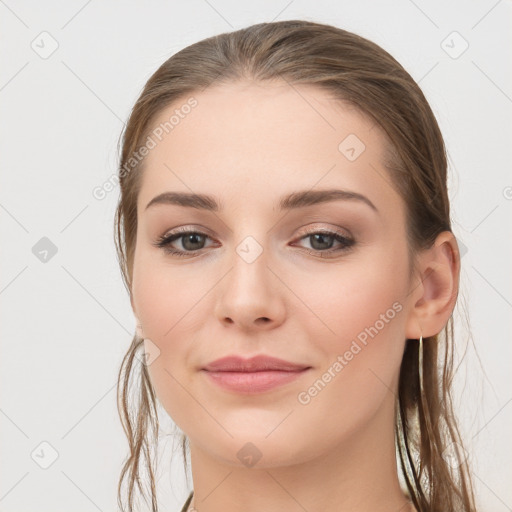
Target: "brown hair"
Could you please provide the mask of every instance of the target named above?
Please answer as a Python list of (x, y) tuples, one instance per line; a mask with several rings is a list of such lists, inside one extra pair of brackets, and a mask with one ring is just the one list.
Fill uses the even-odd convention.
[[(419, 86), (396, 60), (378, 45), (353, 33), (325, 24), (294, 20), (260, 24), (205, 39), (183, 49), (164, 62), (148, 81), (133, 108), (123, 134), (119, 173), (121, 195), (115, 218), (116, 247), (125, 285), (131, 296), (134, 251), (137, 231), (137, 197), (140, 188), (143, 162), (132, 159), (146, 137), (157, 114), (176, 101), (213, 85), (244, 80), (259, 81), (284, 80), (291, 84), (310, 84), (328, 92), (335, 98), (353, 105), (379, 125), (388, 140), (388, 157), (385, 164), (394, 185), (406, 204), (408, 247), (413, 271), (417, 251), (431, 247), (438, 233), (451, 230), (449, 199), (447, 191), (447, 158), (443, 139), (435, 117)], [(423, 369), (424, 393), (419, 388), (418, 340), (407, 341), (400, 372), (395, 431), (403, 478), (415, 507), (422, 512), (438, 512), (442, 510), (471, 512), (476, 509), (468, 464), (463, 454), (462, 443), (452, 408), (450, 393), (453, 374), (453, 315), (443, 330), (443, 344), (439, 334), (424, 339)], [(122, 362), (118, 380), (118, 405), (121, 421), (129, 442), (130, 454), (123, 466), (118, 487), (118, 501), (123, 511), (122, 483), (128, 477), (128, 510), (132, 512), (135, 481), (145, 499), (139, 475), (142, 454), (148, 471), (153, 512), (157, 510), (154, 472), (150, 450), (157, 444), (158, 418), (154, 391), (145, 364), (136, 364), (144, 340), (135, 336)], [(128, 390), (136, 369), (139, 373), (139, 399), (131, 398)], [(186, 471), (186, 435), (181, 438)], [(151, 425), (154, 439), (148, 439), (148, 429)]]

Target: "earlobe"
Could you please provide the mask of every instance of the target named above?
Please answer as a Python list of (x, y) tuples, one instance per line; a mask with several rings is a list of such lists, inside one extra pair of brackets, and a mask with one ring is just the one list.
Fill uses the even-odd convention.
[(411, 311), (411, 321), (407, 328), (406, 338), (419, 338), (421, 333), (424, 337), (432, 336), (439, 333), (447, 323), (453, 311), (458, 293), (460, 262), (459, 252), (454, 235), (447, 230), (438, 235), (432, 247), (424, 252), (420, 257), (419, 263), (421, 272), (421, 282), (419, 287), (422, 291), (421, 296), (416, 301)]

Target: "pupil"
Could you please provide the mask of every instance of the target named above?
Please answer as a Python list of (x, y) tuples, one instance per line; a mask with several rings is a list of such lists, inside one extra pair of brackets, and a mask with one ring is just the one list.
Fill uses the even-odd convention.
[[(332, 238), (330, 235), (324, 234), (317, 234), (313, 235), (310, 235), (313, 237), (313, 241), (312, 245), (314, 248), (321, 249), (329, 249), (332, 245)], [(321, 242), (325, 238), (331, 239), (331, 243)], [(317, 238), (320, 238), (320, 246), (315, 247), (316, 241), (317, 243)]]
[[(184, 247), (190, 250), (194, 250), (198, 247), (194, 247), (194, 243), (198, 243), (196, 239), (200, 239), (203, 235), (195, 234), (188, 234), (184, 239)], [(187, 247), (188, 242), (192, 242), (192, 247)]]

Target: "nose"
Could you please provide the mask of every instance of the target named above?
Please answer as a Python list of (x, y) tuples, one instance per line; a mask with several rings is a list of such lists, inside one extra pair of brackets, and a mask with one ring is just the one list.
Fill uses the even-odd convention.
[(269, 266), (270, 261), (265, 249), (257, 256), (253, 253), (251, 257), (247, 256), (254, 247), (249, 247), (249, 252), (239, 248), (234, 253), (231, 260), (232, 265), (218, 287), (215, 309), (215, 314), (218, 319), (227, 326), (236, 326), (245, 331), (277, 328), (284, 320), (285, 314), (285, 295), (286, 287), (278, 276), (278, 272)]

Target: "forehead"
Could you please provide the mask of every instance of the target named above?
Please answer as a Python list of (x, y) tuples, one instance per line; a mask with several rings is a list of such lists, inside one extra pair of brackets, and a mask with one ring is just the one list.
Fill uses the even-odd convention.
[[(161, 140), (154, 137), (155, 145), (144, 158), (144, 168), (138, 202), (140, 212), (155, 195), (169, 190), (209, 194), (223, 197), (223, 203), (261, 201), (267, 197), (269, 201), (297, 189), (341, 187), (363, 193), (377, 203), (397, 198), (383, 165), (385, 138), (376, 124), (350, 104), (333, 99), (327, 92), (309, 85), (291, 85), (286, 82), (264, 83), (228, 83), (187, 96), (162, 110), (152, 122), (152, 130), (164, 128)], [(192, 95), (197, 103), (193, 108), (182, 108)]]

